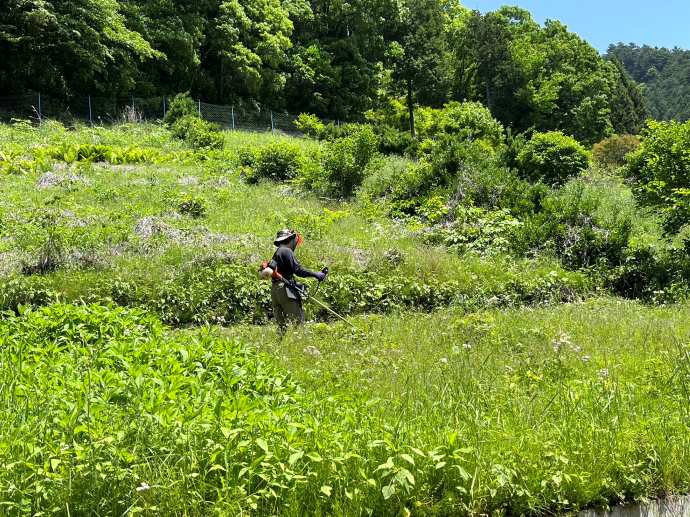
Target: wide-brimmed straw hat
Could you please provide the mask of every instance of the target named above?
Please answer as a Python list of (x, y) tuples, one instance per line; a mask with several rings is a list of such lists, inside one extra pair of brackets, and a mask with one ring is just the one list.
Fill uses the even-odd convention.
[(287, 229), (283, 229), (278, 231), (276, 237), (274, 241), (274, 246), (279, 246), (282, 244), (287, 242), (298, 234), (293, 230)]

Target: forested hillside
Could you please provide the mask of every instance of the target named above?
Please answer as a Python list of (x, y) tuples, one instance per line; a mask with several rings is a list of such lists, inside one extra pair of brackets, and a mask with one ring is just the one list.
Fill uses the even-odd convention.
[(673, 119), (683, 121), (690, 119), (690, 51), (677, 48), (671, 49), (620, 43), (609, 47), (608, 56), (619, 60), (634, 80), (644, 85), (644, 94), (647, 105), (653, 118), (660, 120), (669, 120)]
[(271, 109), (313, 113), (322, 117), (345, 120), (362, 120), (369, 109), (387, 110), (397, 97), (405, 103), (437, 107), (454, 100), (476, 100), (488, 106), (499, 121), (517, 131), (561, 129), (590, 144), (611, 133), (637, 132), (646, 115), (638, 88), (617, 65), (601, 58), (594, 48), (554, 20), (540, 27), (524, 9), (508, 8), (482, 15), (449, 0), (355, 0), (347, 3), (328, 0), (207, 0), (195, 2), (164, 2), (148, 0), (56, 0), (51, 3), (11, 0), (0, 13), (0, 95), (15, 94), (31, 89), (67, 98), (73, 95), (148, 96), (190, 91), (193, 96), (221, 104), (257, 104)]

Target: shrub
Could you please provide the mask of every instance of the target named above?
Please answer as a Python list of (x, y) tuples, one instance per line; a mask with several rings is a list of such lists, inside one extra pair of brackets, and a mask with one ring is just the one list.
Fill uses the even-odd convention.
[(327, 144), (322, 157), (322, 163), (328, 184), (327, 188), (331, 194), (343, 197), (351, 196), (363, 181), (365, 169), (377, 151), (377, 139), (371, 127), (363, 125), (353, 129), (349, 136), (337, 139)]
[(298, 116), (298, 117), (295, 123), (296, 127), (307, 136), (316, 139), (321, 139), (325, 129), (325, 125), (316, 115), (303, 113)]
[(480, 207), (488, 210), (505, 209), (515, 216), (520, 217), (527, 216), (539, 211), (544, 198), (548, 193), (550, 189), (542, 183), (531, 184), (521, 178), (513, 171), (507, 168), (497, 156), (484, 155), (486, 156), (475, 156), (473, 160), (468, 160), (458, 174), (453, 186), (454, 190), (450, 202), (451, 206), (459, 205)]
[(406, 131), (401, 131), (389, 126), (379, 126), (375, 128), (378, 139), (378, 151), (385, 154), (412, 155), (417, 155), (417, 140), (413, 139), (410, 133)]
[(174, 123), (172, 128), (173, 136), (181, 139), (188, 143), (193, 149), (203, 150), (222, 149), (224, 145), (224, 138), (223, 134), (216, 125), (201, 119), (193, 115), (187, 115)]
[[(505, 137), (503, 126), (491, 114), (490, 110), (480, 103), (474, 102), (460, 102), (455, 101), (447, 103), (442, 109), (424, 107), (415, 109), (415, 125), (417, 137), (421, 139), (432, 138), (442, 135), (453, 135), (466, 140), (487, 140), (494, 148), (503, 143)], [(388, 135), (387, 139), (395, 141), (394, 133), (409, 135), (408, 111), (405, 102), (393, 99), (386, 108), (375, 112), (371, 111), (366, 114), (367, 119), (377, 128), (377, 134)], [(390, 133), (389, 129), (395, 130)]]
[(40, 209), (35, 212), (17, 237), (25, 241), (26, 248), (30, 250), (30, 260), (23, 260), (22, 271), (25, 275), (44, 274), (56, 271), (63, 264), (65, 257), (65, 245), (58, 213), (51, 209)]
[(640, 144), (640, 139), (634, 135), (614, 135), (594, 145), (593, 150), (593, 157), (595, 162), (602, 166), (610, 168), (617, 168), (624, 165), (626, 156), (637, 149)]
[(453, 223), (434, 228), (425, 235), (425, 242), (433, 244), (441, 244), (462, 253), (471, 252), (480, 254), (499, 253), (509, 253), (515, 230), (523, 224), (510, 214), (509, 210), (487, 210), (482, 208), (459, 206), (455, 211), (455, 219)]
[(204, 216), (206, 212), (205, 202), (203, 198), (190, 195), (184, 195), (179, 201), (177, 207), (178, 212), (183, 215), (188, 215), (194, 218), (199, 218)]
[(362, 199), (368, 201), (374, 201), (378, 199), (390, 197), (393, 193), (406, 173), (410, 168), (415, 166), (415, 162), (408, 159), (396, 156), (378, 156), (370, 161), (365, 172), (365, 177), (357, 195)]
[(170, 103), (164, 119), (165, 124), (171, 127), (179, 120), (191, 115), (198, 116), (198, 106), (190, 96), (188, 92), (177, 94)]
[(690, 121), (684, 123), (672, 122), (658, 122), (650, 121), (643, 132), (643, 140), (638, 149), (628, 156), (628, 164), (624, 173), (634, 184), (634, 192), (636, 199), (644, 205), (659, 208), (663, 214), (665, 230), (669, 233), (675, 233), (690, 221)]
[(578, 143), (575, 139), (560, 132), (548, 132), (546, 133), (535, 133), (529, 142), (527, 142), (517, 156), (517, 165), (522, 175), (533, 182), (540, 181), (552, 186), (561, 185), (569, 178), (579, 174), (589, 166), (589, 155), (582, 145)]
[(0, 311), (11, 311), (18, 314), (22, 308), (27, 306), (36, 307), (48, 305), (55, 302), (58, 298), (58, 294), (48, 287), (44, 277), (17, 277), (3, 280), (2, 289), (0, 292)]
[(282, 181), (291, 180), (297, 177), (302, 169), (305, 159), (300, 148), (294, 144), (282, 142), (276, 142), (255, 150), (247, 149), (243, 150), (240, 155), (240, 162), (244, 168), (245, 179), (253, 184), (261, 179), (266, 179), (274, 181)]
[(545, 197), (542, 202), (542, 210), (537, 214), (525, 220), (525, 224), (519, 229), (512, 250), (523, 253), (539, 249), (555, 254), (567, 267), (574, 268), (590, 267), (595, 265), (609, 267), (618, 265), (624, 260), (625, 252), (631, 236), (632, 221), (628, 213), (615, 205), (604, 206), (605, 192), (589, 189), (583, 181), (575, 181), (560, 190)]
[(489, 109), (477, 102), (450, 102), (439, 112), (437, 118), (428, 130), (430, 135), (441, 134), (454, 135), (461, 139), (472, 140), (484, 140), (494, 148), (498, 148), (503, 143), (505, 138), (503, 126), (493, 117)]

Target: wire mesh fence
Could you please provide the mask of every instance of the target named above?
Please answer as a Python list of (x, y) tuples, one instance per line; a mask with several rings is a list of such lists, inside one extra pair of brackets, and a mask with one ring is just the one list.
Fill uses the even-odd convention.
[[(28, 93), (14, 96), (0, 96), (0, 121), (8, 122), (14, 119), (30, 119), (39, 123), (45, 120), (57, 120), (70, 124), (78, 121), (96, 125), (105, 125), (126, 122), (133, 123), (163, 120), (169, 108), (169, 96), (143, 98), (134, 96), (114, 98), (109, 98), (94, 96), (74, 96), (67, 99), (54, 97), (38, 93)], [(200, 117), (225, 129), (264, 132), (280, 132), (290, 134), (301, 134), (296, 122), (297, 115), (267, 110), (212, 104), (196, 100), (196, 106)]]

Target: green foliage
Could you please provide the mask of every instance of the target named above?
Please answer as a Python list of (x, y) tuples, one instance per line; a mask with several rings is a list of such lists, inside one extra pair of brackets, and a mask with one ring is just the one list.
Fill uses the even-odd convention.
[(564, 183), (567, 179), (578, 175), (589, 167), (589, 154), (575, 139), (558, 132), (550, 132), (548, 133), (535, 133), (520, 151), (516, 160), (521, 174), (532, 181), (542, 181), (550, 185), (559, 185)]
[(224, 145), (224, 136), (217, 126), (194, 115), (188, 115), (181, 118), (174, 123), (172, 127), (172, 134), (177, 138), (183, 140), (194, 149), (203, 150), (207, 150), (222, 149)]
[(642, 143), (636, 151), (629, 155), (626, 173), (635, 186), (634, 191), (636, 198), (644, 205), (659, 208), (664, 217), (666, 230), (671, 233), (675, 233), (690, 220), (690, 122), (683, 123), (673, 122), (656, 122), (650, 121), (644, 131)]
[[(447, 103), (441, 110), (422, 106), (415, 111), (415, 124), (417, 137), (421, 139), (433, 139), (450, 136), (458, 140), (476, 141), (482, 140), (496, 150), (503, 145), (505, 139), (504, 128), (492, 115), (488, 109), (478, 102), (453, 102)], [(379, 144), (381, 152), (401, 154), (415, 154), (417, 150), (409, 131), (405, 132), (407, 108), (404, 102), (393, 99), (387, 103), (385, 107), (376, 111), (371, 111), (366, 114), (367, 118), (374, 126), (381, 140)]]
[(164, 54), (155, 49), (140, 31), (131, 28), (125, 13), (126, 7), (122, 2), (102, 0), (58, 0), (48, 3), (32, 3), (13, 2), (0, 11), (0, 23), (4, 28), (0, 36), (0, 47), (5, 58), (0, 66), (0, 88), (4, 91), (35, 91), (50, 92), (56, 95), (69, 95), (75, 92), (85, 92), (105, 94), (128, 94), (135, 82), (134, 77), (154, 60), (164, 60)]
[(322, 155), (322, 165), (327, 183), (325, 190), (340, 197), (350, 197), (362, 183), (367, 165), (375, 155), (378, 147), (376, 137), (371, 127), (364, 125), (355, 129), (347, 136), (327, 143)]
[(251, 183), (255, 183), (262, 179), (266, 179), (277, 182), (295, 179), (303, 169), (306, 159), (303, 155), (302, 150), (296, 145), (283, 142), (276, 142), (254, 150), (247, 148), (240, 151), (240, 160), (246, 180)]
[(502, 125), (495, 119), (487, 108), (478, 102), (452, 102), (445, 105), (443, 109), (438, 111), (426, 130), (428, 136), (452, 135), (460, 139), (472, 141), (481, 140), (485, 141), (495, 149), (501, 146), (504, 141), (504, 130)]
[(624, 165), (626, 156), (637, 149), (640, 145), (640, 141), (639, 137), (632, 135), (613, 135), (594, 145), (593, 150), (593, 158), (596, 163), (602, 166), (615, 169)]
[(511, 215), (509, 210), (487, 210), (482, 208), (459, 206), (453, 215), (454, 219), (452, 223), (433, 228), (425, 237), (426, 242), (433, 244), (440, 244), (462, 253), (492, 254), (499, 253), (509, 253), (513, 247), (515, 229), (524, 224)]
[(325, 129), (325, 125), (316, 115), (303, 113), (300, 114), (295, 122), (296, 127), (307, 136), (316, 139), (320, 139)]
[(582, 181), (573, 181), (562, 189), (543, 198), (541, 211), (526, 220), (517, 233), (513, 242), (513, 249), (525, 251), (538, 249), (553, 253), (569, 268), (579, 268), (597, 266), (617, 266), (623, 262), (630, 239), (633, 223), (628, 214), (615, 205), (604, 206), (605, 195), (601, 191), (590, 189)]
[(83, 144), (63, 143), (56, 146), (49, 146), (35, 150), (36, 160), (46, 157), (70, 164), (77, 162), (108, 162), (112, 164), (122, 164), (155, 163), (164, 160), (164, 156), (156, 149), (133, 146), (122, 147), (103, 144)]
[(178, 212), (183, 215), (188, 215), (194, 218), (202, 218), (206, 213), (207, 209), (205, 200), (201, 197), (187, 194), (182, 196), (178, 202), (177, 207)]
[(620, 62), (635, 81), (644, 85), (643, 95), (652, 117), (656, 120), (673, 120), (684, 121), (690, 119), (690, 88), (685, 79), (690, 71), (690, 51), (677, 48), (671, 49), (620, 43), (608, 47), (607, 57)]
[(176, 122), (181, 119), (190, 116), (198, 115), (198, 108), (196, 104), (189, 94), (188, 92), (177, 94), (170, 103), (167, 109), (164, 121), (167, 126), (173, 127)]
[(22, 267), (22, 272), (27, 275), (51, 273), (61, 267), (64, 261), (65, 249), (63, 236), (58, 221), (58, 215), (54, 210), (48, 209), (34, 211), (22, 234), (17, 235), (16, 238), (25, 240), (24, 247), (30, 254), (30, 261), (25, 261)]

